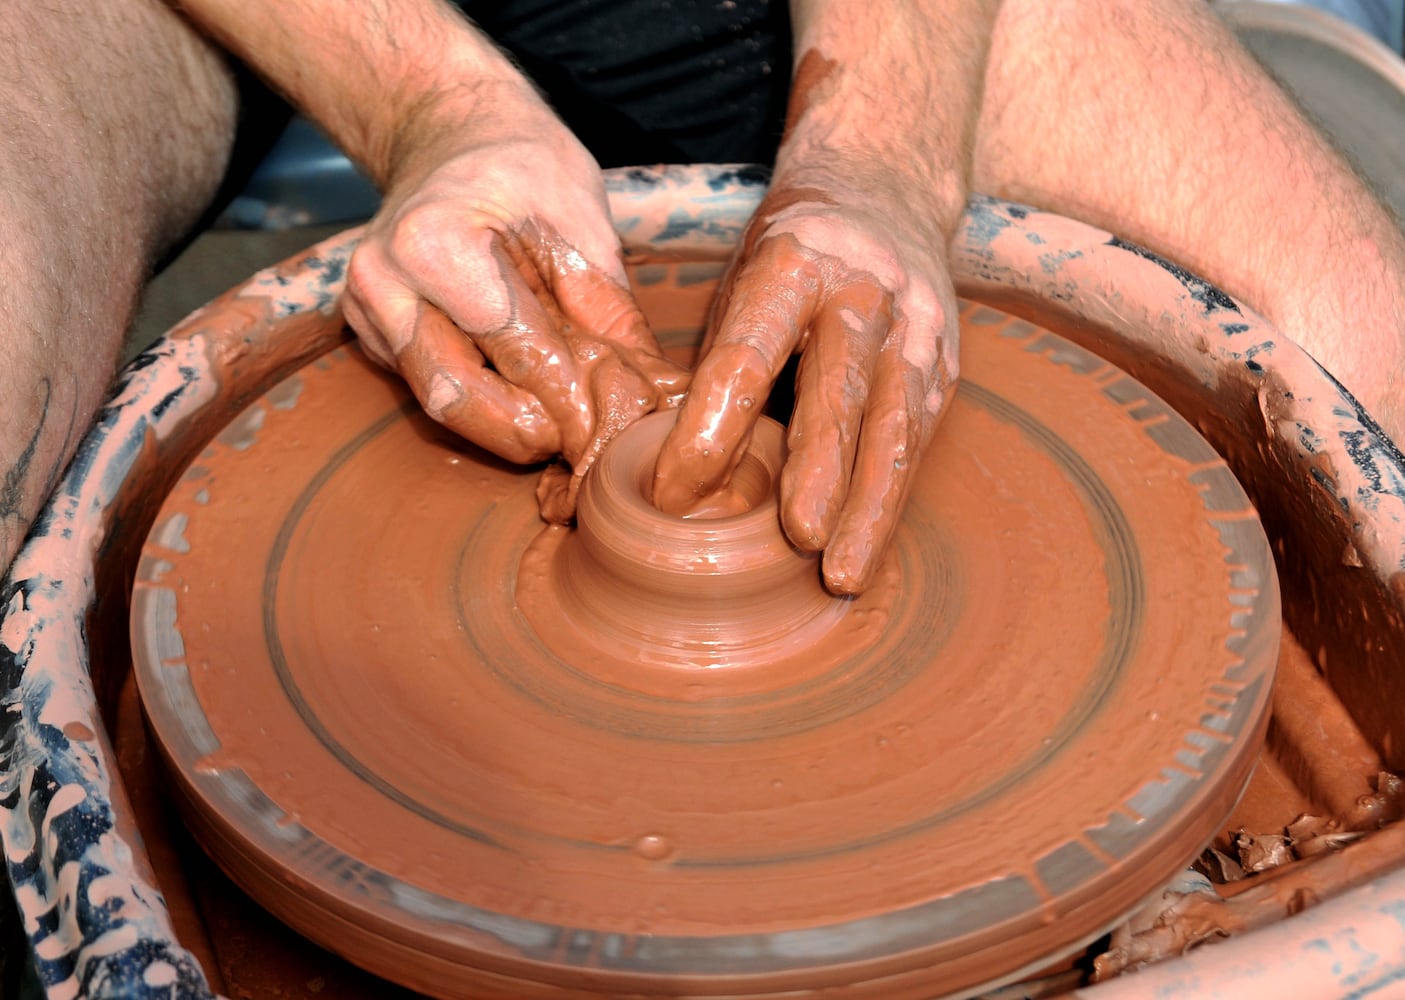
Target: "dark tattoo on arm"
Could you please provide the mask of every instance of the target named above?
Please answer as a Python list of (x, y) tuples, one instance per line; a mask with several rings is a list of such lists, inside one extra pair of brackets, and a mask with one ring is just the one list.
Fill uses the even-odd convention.
[[(50, 410), (53, 399), (53, 385), (48, 376), (39, 379), (42, 396), (36, 423), (32, 434), (11, 467), (5, 470), (0, 486), (0, 538), (8, 534), (13, 526), (23, 532), (33, 511), (27, 510), (25, 485), (29, 478), (40, 440), (49, 422)], [(31, 499), (31, 503), (44, 500), (53, 488), (62, 470), (75, 434), (77, 401), (75, 392), (74, 411), (70, 413), (68, 425), (61, 448), (45, 474), (43, 485)], [(5, 567), (0, 562), (0, 572)], [(0, 552), (0, 559), (6, 557)]]
[(0, 519), (19, 515), (23, 497), (23, 486), (28, 474), (40, 437), (47, 422), (52, 395), (52, 386), (49, 378), (45, 377), (40, 380), (43, 396), (37, 423), (31, 437), (11, 468), (5, 471), (3, 483), (0, 487)]

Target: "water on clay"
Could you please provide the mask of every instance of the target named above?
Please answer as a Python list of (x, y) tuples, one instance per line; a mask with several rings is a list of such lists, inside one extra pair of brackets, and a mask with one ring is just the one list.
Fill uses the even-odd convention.
[[(586, 479), (578, 528), (545, 527), (534, 506), (535, 471), (510, 467), (464, 444), (423, 416), (405, 389), (346, 345), (315, 361), (257, 402), (199, 457), (167, 499), (146, 548), (132, 603), (136, 673), (149, 721), (195, 838), (253, 899), (306, 936), (403, 986), (440, 996), (739, 995), (931, 996), (978, 989), (1057, 959), (1100, 935), (1195, 857), (1221, 828), (1247, 781), (1264, 732), (1279, 634), (1277, 589), (1267, 545), (1247, 500), (1214, 452), (1167, 407), (1113, 366), (1028, 323), (971, 303), (962, 314), (963, 385), (919, 471), (910, 507), (875, 585), (859, 598), (833, 598), (820, 584), (816, 562), (780, 535), (772, 488), (785, 448), (778, 425), (757, 433), (738, 509), (703, 519), (666, 518), (647, 504), (645, 483), (668, 415), (637, 424)], [(642, 306), (673, 353), (689, 353), (715, 282), (666, 261), (634, 268)]]

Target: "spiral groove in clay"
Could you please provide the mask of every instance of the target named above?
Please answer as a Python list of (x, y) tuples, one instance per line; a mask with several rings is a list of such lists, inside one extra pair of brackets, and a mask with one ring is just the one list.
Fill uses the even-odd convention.
[[(379, 973), (438, 996), (733, 995), (927, 996), (970, 990), (1080, 945), (1161, 886), (1218, 828), (1244, 786), (1264, 727), (1278, 629), (1272, 560), (1252, 509), (1217, 455), (1166, 406), (1111, 365), (1031, 325), (975, 304), (963, 311), (963, 383), (918, 471), (910, 504), (873, 588), (850, 600), (826, 594), (814, 559), (785, 544), (774, 511), (779, 428), (765, 427), (734, 502), (701, 518), (667, 519), (648, 504), (646, 486), (667, 415), (621, 437), (584, 482), (580, 531), (542, 525), (534, 499), (535, 473), (497, 463), (430, 422), (399, 383), (341, 347), (268, 393), (203, 453), (168, 497), (146, 549), (133, 606), (136, 676), (194, 834), (251, 895), (294, 927)], [(640, 286), (641, 299), (666, 343), (682, 285)]]
[(782, 535), (775, 490), (785, 453), (783, 427), (763, 417), (731, 488), (732, 504), (721, 516), (715, 508), (705, 516), (677, 517), (660, 512), (648, 502), (648, 489), (659, 448), (676, 417), (671, 411), (648, 416), (622, 433), (603, 454), (582, 485), (576, 531), (563, 539), (551, 563), (548, 591), (523, 600), (530, 616), (532, 603), (541, 602), (574, 623), (580, 633), (616, 646), (618, 656), (653, 664), (715, 669), (763, 664), (798, 649), (818, 649), (823, 636), (842, 616), (849, 602), (829, 594), (820, 583), (817, 555), (799, 551)]

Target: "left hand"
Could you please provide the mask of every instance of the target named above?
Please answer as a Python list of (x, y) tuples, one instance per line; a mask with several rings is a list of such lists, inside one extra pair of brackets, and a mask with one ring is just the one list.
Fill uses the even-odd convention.
[(402, 375), (430, 417), (508, 461), (531, 464), (560, 455), (539, 480), (538, 498), (543, 518), (565, 524), (574, 514), (578, 487), (595, 458), (618, 432), (644, 414), (674, 403), (687, 386), (687, 372), (665, 358), (630, 292), (598, 164), (524, 81), (513, 80), (492, 90), (480, 85), (461, 106), (450, 96), (429, 104), (405, 126), (396, 170), (387, 177), (385, 197), (349, 265), (344, 310), (369, 355)]
[(822, 552), (825, 585), (834, 593), (857, 594), (871, 582), (901, 514), (920, 457), (950, 399), (958, 374), (957, 304), (947, 267), (946, 240), (934, 217), (915, 207), (908, 178), (868, 163), (862, 184), (809, 170), (779, 177), (750, 223), (715, 306), (706, 349), (674, 430), (663, 446), (655, 473), (653, 502), (664, 511), (682, 514), (729, 481), (777, 376), (793, 351), (801, 354), (786, 462), (780, 482), (781, 519), (786, 534), (799, 549)]

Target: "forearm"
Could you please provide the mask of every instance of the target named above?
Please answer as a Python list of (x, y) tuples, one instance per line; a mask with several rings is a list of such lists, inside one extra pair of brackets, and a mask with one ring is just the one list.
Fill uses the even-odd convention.
[(534, 89), (483, 34), (441, 0), (170, 0), (208, 33), (251, 66), (326, 130), (330, 137), (382, 187), (394, 176), (419, 125), (427, 119), (448, 119), (459, 125), (474, 118), (476, 112), (510, 103), (536, 105)]
[(874, 182), (865, 165), (879, 164), (909, 187), (899, 194), (933, 215), (948, 235), (963, 211), (969, 189), (971, 152), (997, 0), (924, 0), (920, 2), (851, 3), (846, 0), (792, 0), (796, 66), (785, 137), (777, 161), (778, 177), (798, 168), (861, 172), (861, 183)]

